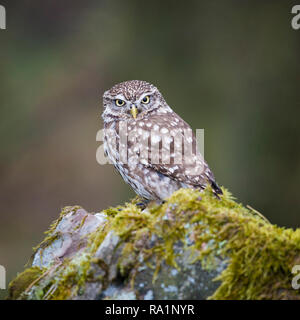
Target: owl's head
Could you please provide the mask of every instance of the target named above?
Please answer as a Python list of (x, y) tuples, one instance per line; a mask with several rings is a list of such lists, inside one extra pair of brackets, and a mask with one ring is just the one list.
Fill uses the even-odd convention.
[(166, 103), (165, 102), (161, 94), (155, 86), (147, 82), (138, 80), (130, 80), (132, 81), (127, 81), (117, 84), (110, 89), (104, 92), (103, 99), (103, 103), (104, 111), (102, 115), (104, 122), (108, 122), (120, 120), (141, 119), (147, 114), (157, 109)]

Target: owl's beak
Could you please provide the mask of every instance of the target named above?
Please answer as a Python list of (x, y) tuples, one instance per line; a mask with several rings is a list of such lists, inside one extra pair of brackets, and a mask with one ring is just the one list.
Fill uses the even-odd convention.
[(133, 103), (130, 108), (131, 115), (132, 115), (135, 120), (136, 118), (138, 113), (138, 109), (137, 108)]

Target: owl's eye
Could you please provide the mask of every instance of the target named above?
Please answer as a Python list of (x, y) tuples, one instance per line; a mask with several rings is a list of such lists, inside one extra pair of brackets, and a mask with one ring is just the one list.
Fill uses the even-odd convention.
[(116, 99), (115, 102), (116, 106), (120, 107), (125, 105), (125, 101), (124, 101), (120, 99)]
[(144, 104), (148, 104), (150, 101), (150, 97), (149, 96), (145, 96), (142, 100), (141, 102)]

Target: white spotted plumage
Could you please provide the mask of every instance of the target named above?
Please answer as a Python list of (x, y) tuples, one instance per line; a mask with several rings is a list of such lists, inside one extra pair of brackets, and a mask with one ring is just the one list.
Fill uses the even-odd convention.
[[(216, 195), (221, 194), (221, 190), (217, 185), (210, 169), (195, 146), (195, 138), (188, 124), (182, 119), (168, 106), (163, 97), (156, 87), (144, 81), (134, 80), (120, 83), (104, 93), (103, 98), (104, 111), (102, 115), (104, 122), (104, 151), (124, 179), (134, 190), (138, 195), (148, 200), (163, 200), (180, 188), (193, 188), (204, 189), (209, 183)], [(184, 143), (191, 146), (194, 152), (187, 155)], [(124, 101), (124, 106), (118, 108), (115, 102), (116, 98)], [(134, 117), (131, 111), (133, 105), (138, 114)], [(149, 102), (144, 104), (142, 99)], [(143, 141), (142, 145), (139, 140)]]

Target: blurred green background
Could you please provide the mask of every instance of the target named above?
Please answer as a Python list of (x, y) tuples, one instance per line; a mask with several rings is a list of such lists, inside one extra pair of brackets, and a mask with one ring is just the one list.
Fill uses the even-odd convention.
[(65, 205), (79, 204), (91, 212), (124, 202), (134, 195), (111, 165), (101, 166), (97, 164), (95, 155), (100, 142), (96, 142), (96, 133), (101, 127), (102, 93), (116, 83), (132, 79), (146, 80), (158, 86), (172, 108), (195, 128), (205, 128), (205, 156), (219, 183), (228, 188), (244, 205), (248, 204), (264, 214), (272, 223), (295, 228), (299, 226), (299, 190), (300, 164), (299, 160), (300, 70), (300, 32), (290, 28), (292, 2), (286, 1), (133, 1), (63, 1), (54, 0), (0, 1), (7, 9), (7, 30), (0, 30), (0, 136), (1, 146), (0, 175), (1, 220), (0, 225), (0, 263), (6, 267), (8, 282), (22, 269), (32, 252), (31, 248), (43, 239), (43, 233)]

